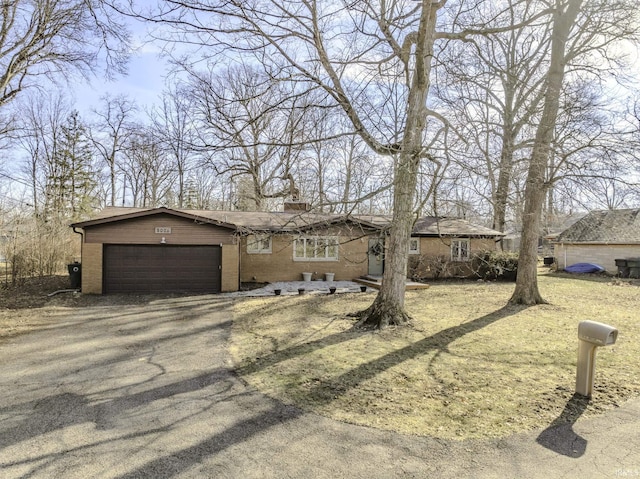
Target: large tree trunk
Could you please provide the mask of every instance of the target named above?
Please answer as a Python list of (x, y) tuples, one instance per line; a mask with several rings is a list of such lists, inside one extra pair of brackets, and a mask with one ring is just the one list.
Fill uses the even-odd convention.
[(114, 154), (109, 160), (110, 173), (111, 193), (111, 197), (110, 206), (115, 207), (116, 205), (116, 177), (115, 158)]
[(494, 201), (494, 210), (493, 229), (504, 232), (506, 223), (506, 213), (511, 180), (513, 168), (514, 140), (511, 125), (505, 125), (503, 129), (503, 141), (498, 177)]
[(545, 174), (549, 159), (556, 121), (566, 62), (565, 49), (569, 35), (584, 0), (568, 0), (567, 4), (559, 5), (554, 17), (551, 58), (547, 75), (543, 114), (537, 129), (525, 189), (525, 206), (523, 218), (523, 229), (518, 264), (518, 271), (515, 290), (509, 302), (515, 304), (540, 304), (545, 302), (539, 292), (537, 278), (537, 250), (540, 227), (541, 213), (545, 197)]
[(389, 234), (382, 285), (378, 295), (372, 305), (361, 314), (361, 318), (357, 326), (373, 327), (380, 329), (390, 325), (398, 325), (407, 322), (410, 318), (405, 310), (404, 303), (407, 273), (408, 251), (408, 245), (415, 218), (413, 210), (419, 155), (411, 155), (402, 153), (395, 169), (395, 182), (393, 218)]
[[(504, 231), (506, 222), (506, 213), (511, 179), (513, 168), (513, 161), (515, 140), (513, 107), (514, 99), (514, 88), (512, 84), (504, 82), (503, 85), (505, 92), (502, 132), (502, 144), (497, 183), (495, 188), (494, 203), (493, 229), (499, 231)], [(502, 246), (502, 239), (499, 244)]]
[(426, 102), (429, 89), (437, 13), (441, 5), (424, 2), (415, 49), (415, 68), (408, 97), (407, 118), (403, 138), (394, 171), (394, 187), (393, 218), (389, 233), (382, 286), (373, 304), (366, 310), (361, 313), (357, 326), (380, 328), (406, 323), (410, 318), (405, 309), (404, 302), (407, 274), (408, 250), (409, 241), (415, 218), (414, 205), (419, 163), (424, 154), (423, 147), (423, 134), (427, 119)]

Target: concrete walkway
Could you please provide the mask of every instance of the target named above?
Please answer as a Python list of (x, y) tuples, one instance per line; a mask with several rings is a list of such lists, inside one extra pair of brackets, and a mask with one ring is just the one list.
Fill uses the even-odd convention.
[(304, 290), (306, 294), (328, 294), (331, 287), (336, 288), (335, 294), (346, 293), (361, 292), (361, 285), (353, 281), (346, 281), (300, 281), (278, 282), (270, 283), (261, 288), (244, 291), (240, 291), (220, 294), (219, 297), (250, 297), (273, 296), (278, 289), (281, 295), (298, 295), (300, 288)]
[(48, 328), (0, 343), (0, 478), (449, 478), (565, 478), (640, 477), (640, 401), (633, 401), (599, 418), (579, 421), (574, 425), (517, 435), (502, 439), (455, 442), (403, 435), (345, 424), (300, 411), (263, 396), (234, 376), (227, 348), (231, 319), (231, 298), (205, 297), (163, 299), (144, 305), (99, 306), (80, 309), (46, 308), (41, 311)]

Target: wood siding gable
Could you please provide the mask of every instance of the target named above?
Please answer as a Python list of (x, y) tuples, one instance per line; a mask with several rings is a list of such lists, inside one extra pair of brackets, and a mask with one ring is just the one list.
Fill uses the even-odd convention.
[(233, 230), (223, 226), (214, 225), (209, 223), (201, 223), (181, 217), (177, 217), (171, 214), (160, 213), (151, 215), (102, 223), (84, 227), (86, 243), (120, 244), (160, 244), (163, 237), (165, 244), (204, 245), (237, 244)]

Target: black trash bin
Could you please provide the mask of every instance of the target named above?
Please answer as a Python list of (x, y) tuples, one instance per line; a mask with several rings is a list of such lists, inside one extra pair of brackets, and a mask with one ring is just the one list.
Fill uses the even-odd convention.
[(81, 264), (77, 262), (73, 262), (75, 263), (68, 264), (68, 269), (70, 280), (70, 287), (74, 289), (79, 289), (81, 286)]
[(640, 279), (640, 258), (628, 258), (627, 261), (627, 266), (629, 270), (629, 274), (628, 276), (629, 278)]
[(622, 278), (629, 278), (630, 272), (630, 268), (628, 265), (628, 260), (626, 259), (615, 259), (615, 263), (618, 269), (618, 276)]

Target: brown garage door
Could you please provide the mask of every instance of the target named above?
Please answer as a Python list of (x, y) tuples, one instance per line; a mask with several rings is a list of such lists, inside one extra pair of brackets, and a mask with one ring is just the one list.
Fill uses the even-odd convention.
[(202, 293), (221, 292), (221, 248), (217, 246), (129, 245), (105, 245), (103, 268), (105, 293), (149, 293), (182, 292)]

